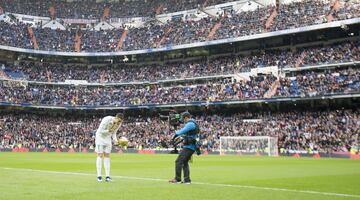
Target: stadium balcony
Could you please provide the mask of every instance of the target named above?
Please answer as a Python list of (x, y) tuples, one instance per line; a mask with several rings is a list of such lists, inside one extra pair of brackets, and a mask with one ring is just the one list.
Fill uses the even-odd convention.
[[(97, 21), (90, 19), (83, 19), (84, 24), (96, 24), (93, 28), (81, 30), (81, 42), (80, 46), (81, 52), (76, 52), (74, 39), (80, 37), (79, 32), (72, 29), (70, 25), (79, 22), (75, 19), (63, 20), (50, 20), (43, 23), (40, 18), (31, 18), (32, 27), (41, 22), (41, 26), (33, 29), (38, 44), (33, 44), (34, 37), (20, 33), (24, 30), (16, 30), (18, 38), (8, 41), (7, 35), (3, 35), (0, 49), (12, 51), (50, 55), (75, 56), (110, 56), (142, 54), (216, 45), (259, 39), (291, 34), (338, 27), (345, 28), (354, 24), (359, 24), (360, 20), (358, 10), (360, 4), (352, 2), (350, 6), (346, 4), (340, 4), (338, 9), (330, 10), (331, 4), (321, 1), (312, 1), (306, 0), (299, 2), (293, 2), (289, 4), (280, 4), (279, 8), (274, 8), (274, 4), (259, 4), (254, 1), (250, 6), (247, 1), (231, 2), (227, 4), (234, 4), (231, 8), (224, 10), (220, 7), (215, 6), (193, 18), (183, 14), (179, 15), (172, 15), (158, 16), (154, 19), (133, 19), (129, 24), (121, 20)], [(9, 15), (3, 15), (2, 29), (8, 29)], [(335, 14), (330, 23), (325, 19), (329, 12)], [(27, 17), (19, 15), (18, 21)], [(300, 10), (296, 9), (302, 6), (305, 7)], [(39, 50), (31, 48), (39, 46)], [(47, 29), (56, 29), (52, 31)], [(344, 6), (348, 6), (345, 10)]]
[(278, 74), (277, 70), (286, 73), (293, 73), (298, 71), (324, 69), (334, 67), (344, 67), (358, 64), (360, 60), (360, 44), (357, 37), (345, 39), (341, 41), (310, 44), (307, 44), (311, 46), (291, 46), (274, 49), (250, 51), (245, 51), (238, 54), (232, 54), (210, 57), (208, 59), (200, 58), (192, 61), (192, 59), (166, 63), (130, 63), (104, 64), (106, 63), (88, 65), (83, 63), (76, 64), (48, 63), (41, 60), (35, 61), (18, 59), (16, 62), (9, 62), (2, 67), (9, 73), (13, 72), (17, 73), (21, 72), (25, 80), (30, 82), (61, 83), (71, 82), (75, 83), (78, 79), (79, 84), (98, 85), (130, 85), (153, 84), (162, 84), (174, 82), (183, 83), (194, 81), (207, 80), (230, 77), (239, 80), (262, 73), (269, 73)]
[(160, 14), (191, 10), (232, 2), (237, 0), (186, 0), (180, 1), (176, 0), (160, 1), (162, 0), (142, 1), (128, 1), (122, 0), (115, 2), (99, 2), (94, 0), (80, 1), (73, 1), (59, 0), (45, 1), (41, 2), (32, 0), (1, 0), (0, 5), (4, 11), (21, 14), (46, 17), (51, 16), (55, 16), (59, 18), (79, 18), (83, 19), (98, 18), (106, 18), (113, 17), (111, 18), (130, 17), (142, 17), (151, 16), (155, 14)]
[[(2, 106), (15, 107), (41, 108), (64, 109), (137, 109), (160, 108), (210, 106), (226, 106), (230, 105), (268, 103), (336, 99), (359, 98), (360, 94), (359, 63), (348, 63), (345, 65), (339, 65), (336, 69), (330, 68), (320, 68), (323, 72), (306, 71), (308, 70), (290, 72), (298, 74), (286, 74), (273, 68), (264, 68), (263, 71), (257, 71), (253, 77), (248, 74), (247, 80), (244, 74), (241, 78), (234, 76), (230, 78), (204, 79), (197, 83), (189, 81), (182, 84), (178, 82), (160, 83), (149, 83), (133, 85), (131, 84), (81, 84), (81, 82), (65, 83), (47, 83), (10, 80), (2, 80)], [(265, 76), (261, 74), (269, 74)]]

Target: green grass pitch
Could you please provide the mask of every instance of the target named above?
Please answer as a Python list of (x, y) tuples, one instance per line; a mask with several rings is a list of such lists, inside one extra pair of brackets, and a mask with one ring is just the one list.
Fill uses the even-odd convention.
[(360, 199), (360, 161), (344, 159), (326, 159), (279, 157), (275, 158), (267, 157), (219, 156), (214, 155), (194, 157), (194, 162), (190, 165), (193, 184), (189, 185), (171, 185), (166, 182), (174, 176), (174, 162), (177, 155), (165, 155), (111, 154), (111, 173), (114, 181), (110, 183), (96, 181), (95, 154), (69, 153), (1, 153), (0, 154), (0, 200), (33, 200), (46, 199), (67, 200), (72, 199), (76, 200), (121, 199), (147, 200), (156, 199), (172, 200), (199, 199), (213, 200), (268, 199), (276, 200), (281, 199)]

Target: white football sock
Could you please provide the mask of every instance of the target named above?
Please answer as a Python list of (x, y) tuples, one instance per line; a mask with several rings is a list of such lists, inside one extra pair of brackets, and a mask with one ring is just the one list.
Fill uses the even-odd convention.
[(102, 168), (102, 158), (98, 156), (96, 161), (97, 175), (97, 176), (101, 176)]
[(106, 157), (104, 157), (104, 165), (106, 176), (110, 176), (110, 158)]

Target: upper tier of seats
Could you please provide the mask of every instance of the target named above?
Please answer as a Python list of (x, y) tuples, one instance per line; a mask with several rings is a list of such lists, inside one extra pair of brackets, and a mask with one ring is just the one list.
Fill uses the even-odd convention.
[(38, 16), (49, 17), (53, 15), (58, 18), (71, 18), (94, 19), (98, 19), (103, 17), (105, 8), (109, 9), (108, 11), (109, 17), (115, 18), (124, 17), (139, 17), (153, 16), (156, 14), (169, 13), (187, 10), (229, 2), (233, 1), (235, 0), (165, 0), (167, 1), (159, 0), (153, 0), (149, 1), (143, 0), (136, 0), (130, 1), (120, 0), (117, 2), (101, 2), (97, 3), (96, 0), (87, 0), (68, 2), (64, 0), (51, 0), (47, 1), (33, 0), (0, 0), (0, 7), (6, 12)]
[[(32, 62), (24, 61), (13, 63), (4, 63), (3, 70), (7, 76), (13, 79), (23, 79), (31, 81), (48, 82), (64, 82), (71, 79), (84, 80), (90, 83), (120, 83), (167, 80), (185, 78), (235, 74), (243, 72), (250, 72), (251, 69), (275, 66), (282, 68), (300, 68), (305, 66), (351, 62), (360, 61), (360, 41), (356, 41), (350, 42), (346, 41), (329, 45), (325, 45), (302, 48), (292, 51), (290, 49), (276, 50), (270, 50), (258, 52), (254, 52), (248, 55), (230, 55), (212, 59), (208, 61), (204, 60), (193, 61), (167, 64), (163, 65), (155, 64), (145, 64), (138, 66), (132, 66), (121, 64), (112, 64), (97, 66), (67, 64), (54, 64), (43, 62)], [(17, 74), (15, 78), (12, 74)]]
[(269, 31), (274, 31), (300, 27), (324, 23), (330, 21), (340, 20), (360, 17), (360, 12), (358, 12), (360, 6), (360, 2), (342, 3), (336, 10), (332, 9), (333, 3), (328, 1), (314, 0), (306, 0), (299, 2), (295, 2), (285, 5), (280, 5), (277, 9), (273, 6), (264, 6), (251, 11), (237, 13), (232, 9), (218, 16), (210, 16), (204, 17), (197, 21), (190, 19), (174, 19), (164, 24), (152, 19), (139, 27), (125, 27), (105, 30), (85, 29), (74, 29), (70, 27), (64, 27), (65, 30), (45, 28), (40, 25), (30, 28), (29, 25), (21, 22), (10, 22), (0, 21), (0, 45), (16, 47), (28, 49), (36, 49), (50, 51), (73, 52), (109, 52), (137, 50), (169, 46), (229, 38), (233, 38), (263, 33)]

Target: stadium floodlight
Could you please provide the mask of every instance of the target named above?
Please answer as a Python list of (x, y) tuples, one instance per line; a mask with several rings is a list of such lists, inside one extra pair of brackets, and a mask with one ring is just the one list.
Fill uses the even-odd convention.
[(239, 137), (220, 137), (220, 154), (249, 154), (247, 155), (257, 154), (257, 153), (266, 155), (271, 156), (278, 156), (278, 141), (277, 137), (261, 136), (241, 136)]

